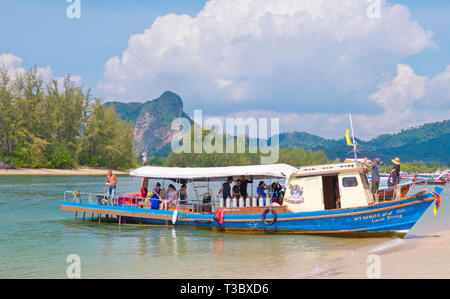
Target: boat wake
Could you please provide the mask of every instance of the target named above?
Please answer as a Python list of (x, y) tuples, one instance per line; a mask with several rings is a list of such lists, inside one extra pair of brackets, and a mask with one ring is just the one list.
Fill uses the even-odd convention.
[(375, 247), (368, 251), (369, 254), (385, 253), (388, 252), (398, 249), (398, 247), (405, 244), (406, 242), (404, 239), (398, 238), (383, 243)]

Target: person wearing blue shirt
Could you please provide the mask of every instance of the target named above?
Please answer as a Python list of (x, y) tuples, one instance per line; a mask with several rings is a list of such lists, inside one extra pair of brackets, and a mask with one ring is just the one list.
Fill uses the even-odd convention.
[(257, 190), (258, 198), (261, 197), (266, 198), (266, 195), (265, 190), (267, 189), (267, 185), (263, 182), (265, 181), (260, 181), (260, 183), (258, 185)]

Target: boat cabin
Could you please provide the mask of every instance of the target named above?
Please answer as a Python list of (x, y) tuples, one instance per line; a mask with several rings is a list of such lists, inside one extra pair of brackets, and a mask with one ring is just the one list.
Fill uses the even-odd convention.
[[(177, 190), (179, 190), (179, 186), (184, 183), (193, 190), (185, 201), (185, 203), (170, 207), (169, 209), (177, 209), (184, 212), (193, 213), (210, 213), (215, 212), (217, 208), (222, 207), (226, 208), (228, 213), (237, 212), (253, 213), (262, 209), (270, 205), (270, 192), (266, 189), (268, 197), (262, 200), (253, 194), (254, 186), (260, 181), (265, 181), (270, 184), (274, 180), (284, 185), (286, 181), (292, 174), (297, 172), (299, 169), (285, 164), (274, 164), (270, 165), (256, 165), (240, 166), (218, 167), (199, 167), (195, 168), (181, 167), (160, 167), (144, 166), (131, 171), (130, 176), (144, 178), (152, 180), (163, 180), (170, 181), (175, 185)], [(253, 181), (248, 191), (248, 197), (245, 198), (236, 196), (229, 198), (223, 198), (222, 194), (217, 196), (219, 190), (228, 177), (233, 178), (233, 184), (242, 176)], [(138, 201), (139, 207), (151, 206), (145, 201), (145, 197)]]
[(374, 203), (374, 201), (366, 175), (367, 170), (360, 162), (354, 162), (350, 163), (342, 163), (302, 167), (295, 173), (291, 175), (287, 182), (284, 203), (291, 212), (302, 212), (332, 210), (342, 208), (354, 208), (367, 206)]

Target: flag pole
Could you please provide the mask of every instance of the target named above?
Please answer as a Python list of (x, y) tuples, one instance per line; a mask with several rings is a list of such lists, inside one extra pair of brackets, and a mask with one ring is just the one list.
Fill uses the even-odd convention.
[(354, 134), (352, 120), (351, 112), (349, 115), (351, 128), (352, 133), (353, 147), (354, 154), (355, 160), (356, 163), (357, 161), (356, 146)]

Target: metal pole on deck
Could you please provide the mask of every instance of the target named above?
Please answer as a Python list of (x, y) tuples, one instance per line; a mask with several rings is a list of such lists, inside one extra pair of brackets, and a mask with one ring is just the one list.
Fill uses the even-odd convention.
[(356, 146), (353, 127), (352, 120), (351, 112), (349, 115), (351, 127), (352, 135), (353, 144), (353, 148), (355, 161), (356, 163), (357, 161)]

